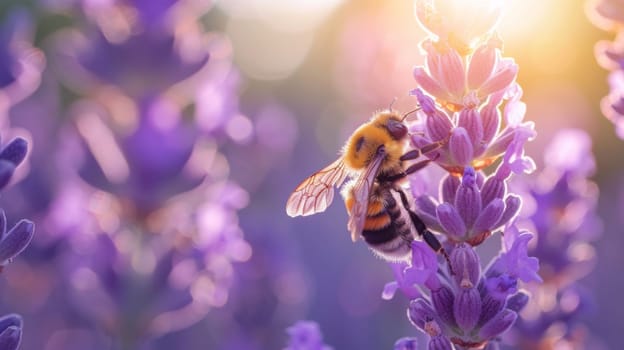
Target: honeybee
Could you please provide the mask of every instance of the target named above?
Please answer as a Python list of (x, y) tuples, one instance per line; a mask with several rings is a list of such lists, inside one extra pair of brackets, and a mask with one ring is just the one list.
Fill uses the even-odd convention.
[(286, 205), (286, 212), (291, 217), (312, 215), (326, 210), (333, 200), (335, 187), (340, 187), (347, 178), (352, 178), (341, 190), (349, 216), (348, 229), (354, 242), (361, 237), (378, 256), (390, 261), (397, 261), (409, 258), (411, 249), (411, 242), (419, 235), (435, 251), (443, 254), (448, 261), (448, 256), (437, 238), (410, 207), (408, 196), (400, 184), (407, 176), (425, 167), (431, 160), (420, 161), (406, 167), (406, 161), (413, 160), (442, 146), (444, 141), (430, 144), (420, 149), (404, 152), (408, 137), (408, 128), (403, 122), (410, 112), (402, 116), (397, 111), (390, 109), (375, 114), (368, 122), (360, 126), (348, 139), (338, 159), (301, 182), (290, 195)]

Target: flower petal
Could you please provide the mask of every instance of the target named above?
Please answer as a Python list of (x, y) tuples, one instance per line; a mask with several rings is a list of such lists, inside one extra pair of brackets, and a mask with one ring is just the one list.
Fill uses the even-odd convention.
[(21, 220), (9, 231), (0, 243), (0, 264), (8, 260), (13, 258), (23, 251), (29, 245), (34, 233), (34, 223), (28, 220)]

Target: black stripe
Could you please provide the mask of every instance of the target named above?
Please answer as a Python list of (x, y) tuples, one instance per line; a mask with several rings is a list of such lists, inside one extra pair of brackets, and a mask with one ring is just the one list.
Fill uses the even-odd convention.
[(383, 244), (393, 240), (398, 236), (397, 232), (393, 225), (391, 224), (383, 228), (376, 230), (363, 230), (362, 235), (367, 243), (373, 246)]

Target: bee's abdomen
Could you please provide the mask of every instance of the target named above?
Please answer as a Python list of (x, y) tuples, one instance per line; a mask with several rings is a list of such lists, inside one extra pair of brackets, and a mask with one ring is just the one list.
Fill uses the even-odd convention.
[(409, 251), (409, 242), (412, 236), (411, 230), (408, 222), (403, 216), (395, 200), (391, 197), (386, 199), (386, 204), (379, 200), (382, 205), (379, 211), (371, 216), (371, 207), (378, 207), (375, 202), (369, 204), (369, 208), (362, 233), (364, 239), (374, 251), (383, 256), (392, 260), (402, 259)]

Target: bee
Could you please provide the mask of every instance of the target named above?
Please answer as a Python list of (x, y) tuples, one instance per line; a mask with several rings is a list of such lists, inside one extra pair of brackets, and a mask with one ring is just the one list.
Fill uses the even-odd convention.
[(347, 141), (338, 159), (304, 180), (297, 186), (288, 199), (285, 212), (291, 217), (311, 215), (325, 211), (334, 199), (334, 187), (340, 187), (347, 178), (352, 178), (343, 187), (341, 192), (349, 215), (348, 229), (354, 242), (361, 237), (377, 255), (388, 261), (398, 261), (410, 258), (411, 244), (418, 234), (435, 251), (443, 254), (448, 262), (448, 256), (437, 238), (410, 207), (408, 196), (400, 184), (407, 176), (425, 167), (432, 160), (428, 159), (406, 166), (407, 161), (413, 160), (442, 146), (444, 141), (433, 143), (422, 148), (404, 152), (408, 138), (408, 129), (404, 122), (405, 118), (416, 109), (402, 116), (395, 110), (389, 109), (377, 113), (367, 122), (356, 129)]

